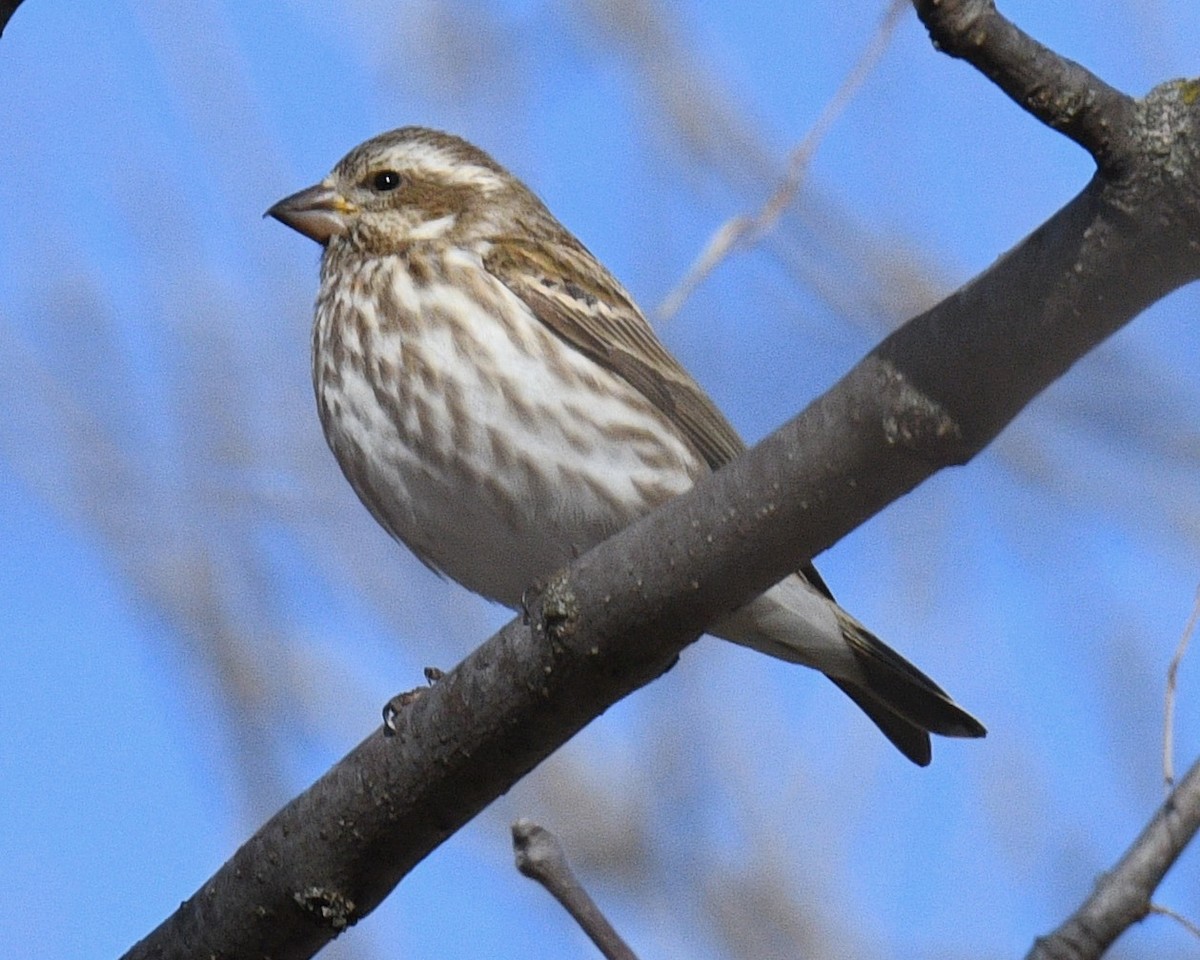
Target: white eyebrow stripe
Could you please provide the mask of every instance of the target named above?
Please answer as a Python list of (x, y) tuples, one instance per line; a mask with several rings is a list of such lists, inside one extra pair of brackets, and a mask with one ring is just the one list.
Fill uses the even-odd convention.
[(384, 164), (394, 166), (401, 172), (408, 169), (419, 175), (424, 174), (441, 182), (456, 185), (472, 186), (479, 189), (494, 189), (503, 185), (503, 180), (496, 171), (484, 166), (464, 161), (453, 153), (427, 143), (409, 143), (395, 148), (382, 158)]

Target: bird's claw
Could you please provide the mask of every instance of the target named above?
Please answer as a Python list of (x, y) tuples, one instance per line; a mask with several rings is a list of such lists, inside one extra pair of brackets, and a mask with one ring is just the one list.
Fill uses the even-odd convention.
[(399, 732), (398, 723), (400, 714), (425, 693), (426, 688), (419, 687), (412, 690), (400, 693), (390, 699), (384, 706), (382, 710), (383, 728), (384, 735), (388, 737), (394, 736)]

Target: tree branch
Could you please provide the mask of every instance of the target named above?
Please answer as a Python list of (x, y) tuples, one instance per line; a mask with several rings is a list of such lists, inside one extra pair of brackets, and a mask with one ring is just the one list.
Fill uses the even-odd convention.
[(1131, 122), (1136, 101), (1108, 85), (1080, 65), (1047, 49), (1000, 14), (991, 0), (913, 0), (918, 14), (937, 48), (974, 66), (1024, 109), (1049, 126), (1060, 131), (1090, 152), (1102, 169), (1107, 169), (1136, 153), (1137, 141), (1124, 132)]
[[(816, 402), (745, 456), (579, 559), (530, 598), (528, 619), (512, 621), (437, 683), (398, 707), (394, 737), (375, 733), (264, 826), (180, 909), (127, 954), (127, 958), (217, 956), (305, 957), (370, 911), (420, 860), (609, 705), (660, 675), (704, 627), (782, 578), (943, 466), (966, 462), (997, 434), (1025, 404), (1087, 351), (1166, 293), (1200, 276), (1200, 115), (1196, 84), (1170, 83), (1132, 105), (1129, 162), (1104, 167), (1078, 197), (981, 276), (889, 337)], [(1045, 75), (1047, 85), (1063, 72), (1057, 63)]]
[(22, 0), (0, 0), (0, 36), (2, 36), (10, 19), (21, 4)]
[(1175, 785), (1174, 760), (1174, 719), (1178, 672), (1200, 617), (1200, 587), (1198, 587), (1192, 609), (1168, 667), (1164, 696), (1163, 738), (1162, 745), (1162, 764), (1165, 787), (1169, 791)]
[(1164, 876), (1200, 828), (1200, 762), (1196, 762), (1179, 783), (1114, 869), (1101, 878), (1092, 894), (1068, 920), (1050, 935), (1038, 939), (1025, 960), (1093, 960), (1100, 957), (1125, 929), (1151, 912), (1151, 897)]
[(579, 882), (571, 869), (559, 839), (548, 830), (528, 820), (522, 819), (514, 823), (511, 828), (517, 868), (522, 874), (535, 880), (549, 892), (579, 925), (608, 960), (638, 960), (635, 955)]

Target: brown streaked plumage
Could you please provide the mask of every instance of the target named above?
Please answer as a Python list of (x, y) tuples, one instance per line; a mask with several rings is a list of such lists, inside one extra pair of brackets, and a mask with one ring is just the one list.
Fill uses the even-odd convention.
[[(660, 342), (628, 293), (528, 189), (479, 149), (449, 134), (409, 126), (377, 137), (352, 150), (323, 182), (275, 204), (268, 213), (325, 246), (313, 336), (313, 384), (327, 440), (347, 478), (377, 521), (433, 568), (486, 597), (516, 607), (525, 588), (741, 453), (744, 444), (714, 404)], [(715, 635), (823, 672), (852, 698), (909, 759), (924, 766), (931, 759), (929, 732), (956, 737), (983, 737), (985, 729), (931, 680), (881, 642), (839, 606), (811, 563), (711, 628)]]

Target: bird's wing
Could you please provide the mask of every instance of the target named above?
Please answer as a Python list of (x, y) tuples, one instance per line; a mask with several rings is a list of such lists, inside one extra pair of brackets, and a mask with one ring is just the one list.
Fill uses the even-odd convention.
[(567, 343), (605, 368), (623, 377), (659, 409), (713, 469), (727, 463), (746, 448), (737, 433), (696, 382), (660, 342), (626, 290), (578, 243), (565, 235), (553, 244), (506, 239), (494, 245), (484, 258), (484, 267), (527, 305), (534, 315)]
[[(648, 398), (679, 430), (713, 470), (729, 462), (746, 448), (742, 439), (704, 391), (665, 348), (627, 292), (582, 245), (565, 234), (551, 244), (506, 238), (494, 245), (484, 258), (484, 267), (527, 305), (534, 315), (561, 338), (605, 368), (616, 372)], [(799, 570), (808, 582), (831, 601), (832, 593), (810, 561)]]

